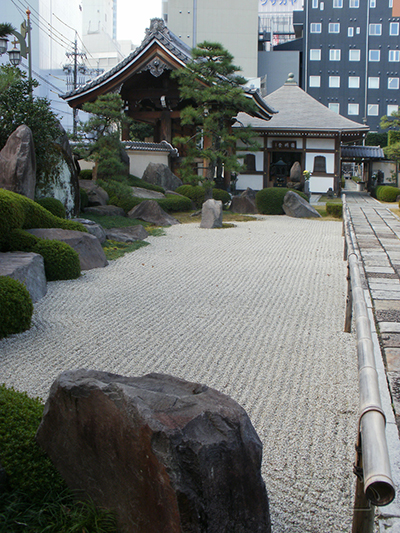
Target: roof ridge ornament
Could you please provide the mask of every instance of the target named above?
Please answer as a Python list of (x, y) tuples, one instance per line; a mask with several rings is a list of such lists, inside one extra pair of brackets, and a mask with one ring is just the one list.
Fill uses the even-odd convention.
[(288, 75), (288, 79), (286, 81), (284, 85), (298, 85), (294, 78), (294, 74), (293, 73), (289, 73)]
[(163, 19), (161, 18), (152, 18), (150, 21), (150, 28), (146, 28), (145, 37), (143, 41), (143, 42), (148, 40), (150, 38), (157, 33), (161, 33), (162, 34), (169, 40), (171, 40), (170, 34), (168, 29)]

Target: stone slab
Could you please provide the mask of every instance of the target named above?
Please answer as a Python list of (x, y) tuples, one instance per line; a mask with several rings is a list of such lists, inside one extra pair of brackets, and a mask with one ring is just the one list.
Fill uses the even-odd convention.
[(398, 322), (378, 322), (379, 328), (380, 333), (400, 333), (400, 323)]
[(398, 291), (391, 290), (387, 289), (389, 290), (371, 290), (371, 294), (373, 299), (376, 300), (398, 300), (400, 299), (400, 295)]
[(0, 276), (8, 276), (23, 283), (26, 287), (34, 304), (38, 301), (47, 293), (47, 283), (45, 273), (43, 257), (37, 253), (19, 252), (14, 252), (0, 253)]
[(368, 272), (377, 273), (383, 273), (394, 274), (395, 272), (393, 268), (391, 267), (372, 267), (374, 266), (367, 267), (366, 265), (365, 269), (368, 274)]
[(394, 333), (385, 333), (380, 336), (382, 344), (383, 344), (384, 348), (389, 347), (400, 347), (400, 334)]
[(400, 372), (400, 348), (385, 348), (384, 352), (385, 354), (387, 366), (387, 371), (390, 372)]

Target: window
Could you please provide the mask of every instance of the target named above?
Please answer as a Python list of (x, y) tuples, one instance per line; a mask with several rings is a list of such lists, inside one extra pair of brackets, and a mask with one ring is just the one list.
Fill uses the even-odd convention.
[(379, 62), (380, 60), (380, 50), (369, 50), (369, 61), (372, 62)]
[(349, 7), (352, 8), (359, 8), (359, 0), (349, 0)]
[(320, 61), (321, 59), (321, 50), (319, 49), (310, 49), (310, 61)]
[(339, 103), (329, 103), (328, 105), (329, 109), (330, 109), (334, 112), (338, 114), (339, 114), (339, 111), (340, 107)]
[(371, 89), (379, 89), (380, 85), (380, 78), (378, 77), (368, 77), (368, 88)]
[(400, 51), (398, 50), (389, 50), (389, 62), (399, 62), (400, 60)]
[(350, 76), (348, 79), (348, 87), (351, 88), (359, 88), (360, 86), (360, 78), (357, 76)]
[(334, 88), (339, 88), (340, 86), (340, 76), (329, 76), (329, 87)]
[(393, 112), (398, 112), (398, 105), (387, 105), (387, 116), (391, 116)]
[(341, 57), (341, 50), (339, 49), (333, 49), (329, 50), (329, 60), (332, 61), (340, 61)]
[(313, 173), (326, 173), (326, 160), (325, 156), (317, 156), (314, 158)]
[(388, 89), (399, 89), (399, 78), (397, 77), (389, 77), (388, 80)]
[(329, 33), (340, 33), (340, 23), (329, 23), (328, 30)]
[(318, 8), (318, 0), (312, 0), (312, 8)]
[(382, 33), (382, 24), (369, 24), (369, 35), (372, 36), (380, 36)]
[(376, 0), (370, 0), (370, 8), (375, 8), (376, 6)]
[(320, 5), (320, 10), (323, 11), (324, 9), (324, 2), (321, 2)]
[(359, 113), (359, 104), (351, 103), (349, 103), (348, 106), (348, 115), (358, 115)]
[(322, 29), (322, 24), (320, 23), (311, 23), (310, 26), (310, 33), (321, 33)]
[(354, 27), (348, 27), (348, 37), (353, 37), (354, 35)]
[(246, 154), (246, 155), (244, 158), (244, 163), (248, 172), (256, 171), (256, 158), (255, 154)]
[(333, 8), (343, 8), (343, 0), (333, 0)]
[(389, 35), (394, 36), (398, 36), (399, 34), (399, 22), (391, 22), (389, 28)]
[(356, 34), (359, 35), (361, 30), (360, 31), (360, 27), (356, 27)]
[(367, 114), (370, 116), (378, 116), (379, 114), (379, 105), (377, 104), (368, 104)]
[(356, 49), (353, 49), (349, 50), (349, 61), (360, 61), (360, 57), (361, 55), (360, 50)]
[(387, 7), (392, 8), (393, 6), (393, 0), (389, 0), (389, 6)]
[(320, 76), (310, 76), (309, 79), (309, 86), (312, 87), (320, 87)]

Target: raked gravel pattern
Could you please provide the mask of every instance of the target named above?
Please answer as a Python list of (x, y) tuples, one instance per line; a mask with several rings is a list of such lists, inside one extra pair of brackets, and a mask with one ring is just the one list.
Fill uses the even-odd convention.
[(231, 396), (245, 408), (263, 443), (262, 471), (269, 494), (273, 533), (326, 533), (351, 531), (354, 447), (357, 427), (358, 394), (356, 343), (354, 335), (343, 333), (346, 280), (341, 223), (331, 221), (293, 219), (283, 216), (237, 224), (233, 229), (201, 230), (197, 224), (168, 227), (165, 236), (148, 238), (150, 245), (111, 263), (107, 268), (87, 271), (80, 279), (48, 283), (48, 295), (35, 305), (33, 325), (29, 331), (0, 341), (0, 382), (46, 399), (51, 384), (60, 371), (83, 367), (127, 375), (141, 375), (151, 372), (160, 372), (207, 384)]

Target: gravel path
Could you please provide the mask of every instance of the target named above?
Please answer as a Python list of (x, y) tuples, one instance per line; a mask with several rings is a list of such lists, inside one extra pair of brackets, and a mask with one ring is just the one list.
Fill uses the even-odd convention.
[(32, 330), (0, 341), (0, 382), (45, 398), (56, 375), (66, 369), (86, 367), (128, 375), (139, 375), (153, 371), (168, 373), (190, 380), (205, 383), (233, 397), (246, 409), (264, 445), (262, 470), (270, 497), (273, 532), (316, 533), (347, 532), (351, 529), (353, 490), (352, 468), (358, 411), (357, 356), (354, 336), (343, 333), (346, 277), (340, 222), (294, 219), (282, 216), (246, 223), (238, 223), (236, 228), (217, 230), (200, 230), (198, 224), (174, 226), (166, 230), (166, 236), (149, 238), (150, 245), (111, 263), (107, 268), (88, 271), (79, 280), (50, 282), (47, 296), (36, 304)]

